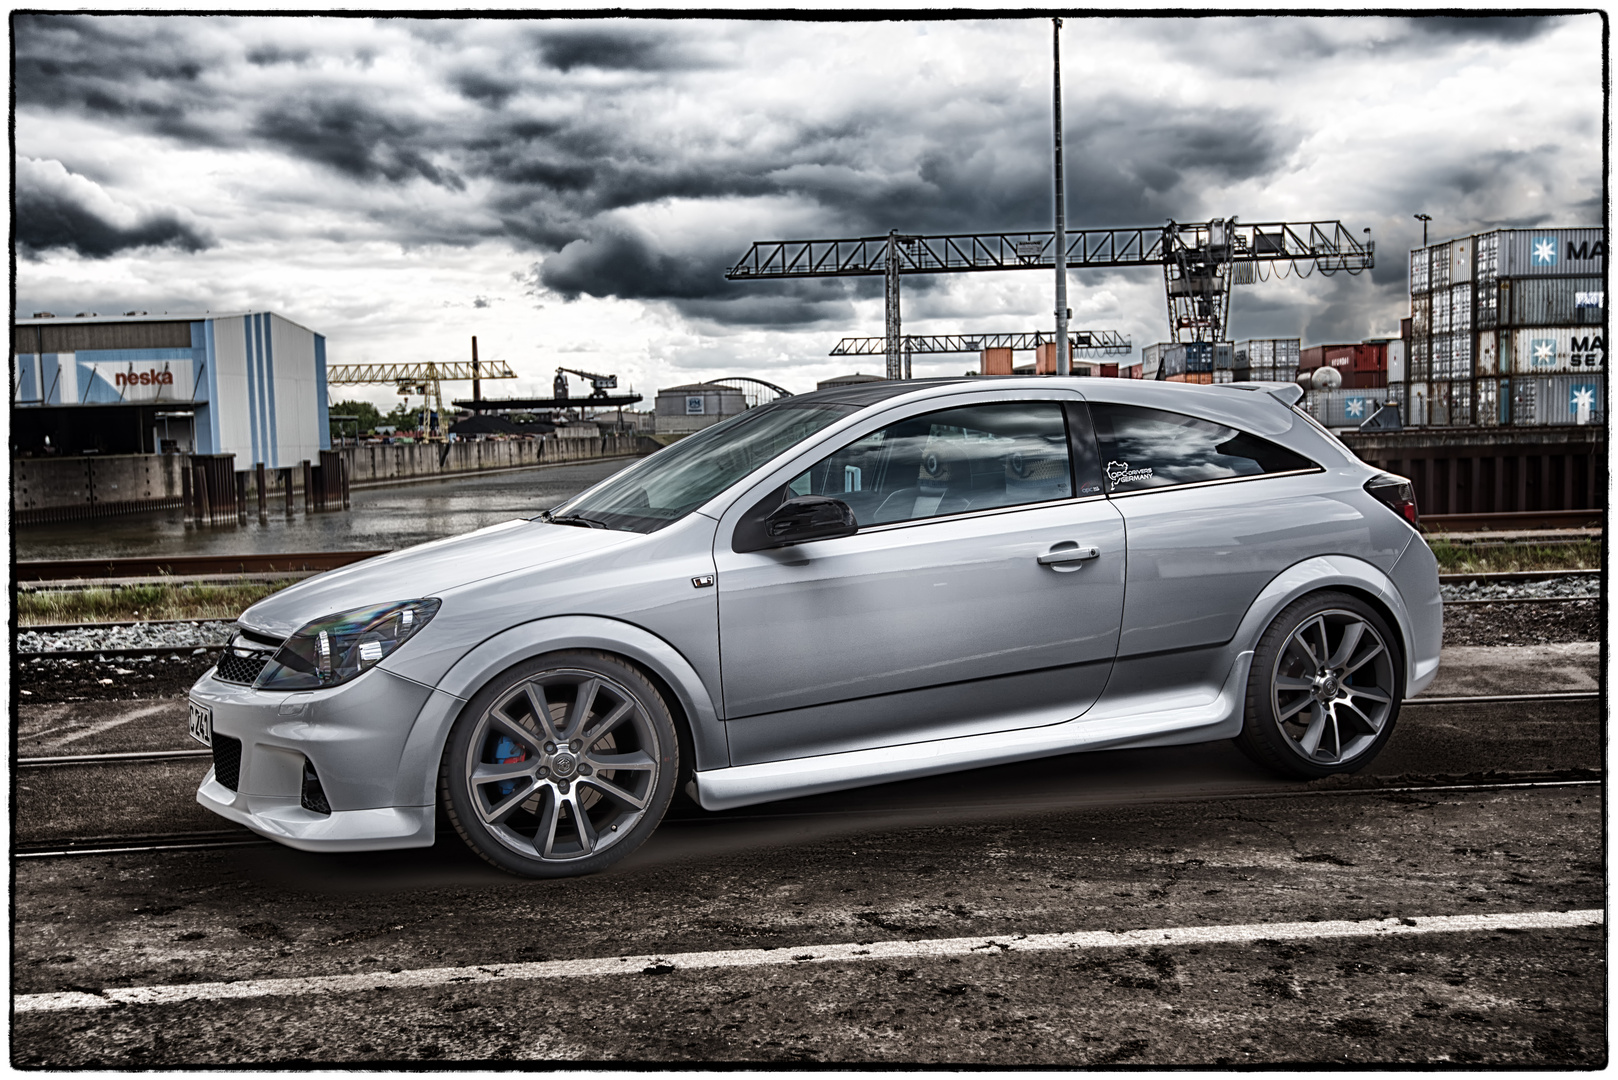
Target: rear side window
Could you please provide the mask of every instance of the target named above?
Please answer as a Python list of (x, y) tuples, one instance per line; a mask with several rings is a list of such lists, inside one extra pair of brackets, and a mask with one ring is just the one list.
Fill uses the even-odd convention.
[(1315, 463), (1292, 451), (1251, 434), (1202, 419), (1162, 410), (1128, 405), (1089, 402), (1108, 492), (1117, 494), (1193, 483), (1317, 468)]

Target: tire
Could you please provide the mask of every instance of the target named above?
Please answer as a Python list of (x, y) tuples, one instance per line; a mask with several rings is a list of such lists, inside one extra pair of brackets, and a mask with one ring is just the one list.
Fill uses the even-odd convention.
[(440, 805), (463, 840), (485, 860), (515, 875), (542, 878), (575, 876), (601, 871), (627, 856), (655, 830), (668, 808), (680, 769), (679, 740), (669, 709), (655, 687), (639, 670), (611, 654), (580, 650), (548, 654), (518, 664), (491, 681), (472, 698), (453, 727), (443, 754), (439, 780)]
[(1372, 606), (1347, 593), (1326, 591), (1299, 598), (1276, 616), (1256, 646), (1248, 682), (1245, 722), (1236, 744), (1253, 761), (1286, 777), (1308, 779), (1355, 772), (1370, 762), (1391, 737), (1403, 698), (1404, 670), (1399, 640)]

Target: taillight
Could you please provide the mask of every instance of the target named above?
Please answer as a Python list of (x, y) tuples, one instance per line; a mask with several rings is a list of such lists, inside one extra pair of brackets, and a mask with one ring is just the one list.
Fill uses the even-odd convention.
[(1398, 514), (1413, 527), (1419, 527), (1419, 513), (1414, 494), (1413, 485), (1405, 478), (1390, 474), (1379, 474), (1364, 484), (1365, 490)]

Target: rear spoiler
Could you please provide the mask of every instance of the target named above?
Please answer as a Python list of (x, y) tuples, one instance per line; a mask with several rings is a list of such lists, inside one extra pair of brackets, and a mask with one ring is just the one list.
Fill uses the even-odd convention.
[(1304, 396), (1304, 389), (1295, 382), (1238, 382), (1226, 384), (1234, 388), (1252, 391), (1265, 391), (1289, 407), (1297, 404)]

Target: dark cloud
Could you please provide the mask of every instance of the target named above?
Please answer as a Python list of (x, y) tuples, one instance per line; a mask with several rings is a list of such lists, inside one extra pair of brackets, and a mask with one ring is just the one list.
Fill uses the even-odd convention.
[(651, 73), (686, 70), (704, 66), (682, 40), (663, 30), (626, 28), (608, 29), (589, 28), (558, 31), (542, 31), (536, 38), (543, 63), (564, 73), (580, 68)]
[(17, 170), (15, 208), (18, 247), (29, 254), (61, 249), (91, 258), (106, 258), (128, 250), (145, 247), (173, 247), (188, 251), (200, 251), (215, 243), (204, 231), (183, 219), (179, 211), (163, 209), (142, 213), (124, 212), (90, 181), (67, 172), (54, 162), (27, 162)]
[(294, 156), (314, 161), (359, 180), (385, 179), (396, 183), (418, 177), (436, 185), (461, 190), (465, 183), (451, 170), (438, 168), (423, 151), (432, 141), (423, 137), (422, 127), (386, 115), (354, 99), (311, 97), (283, 100), (263, 110), (252, 125), (251, 133)]
[(543, 262), (539, 275), (543, 285), (570, 300), (585, 294), (598, 297), (613, 296), (629, 299), (686, 299), (712, 297), (721, 290), (727, 266), (716, 263), (713, 259), (684, 257), (659, 251), (641, 237), (618, 231), (602, 231), (591, 238), (574, 241)]
[(1514, 15), (1467, 17), (1434, 15), (1409, 17), (1407, 24), (1414, 36), (1446, 40), (1480, 40), (1519, 43), (1526, 42), (1556, 26), (1558, 19), (1554, 16), (1528, 15)]

